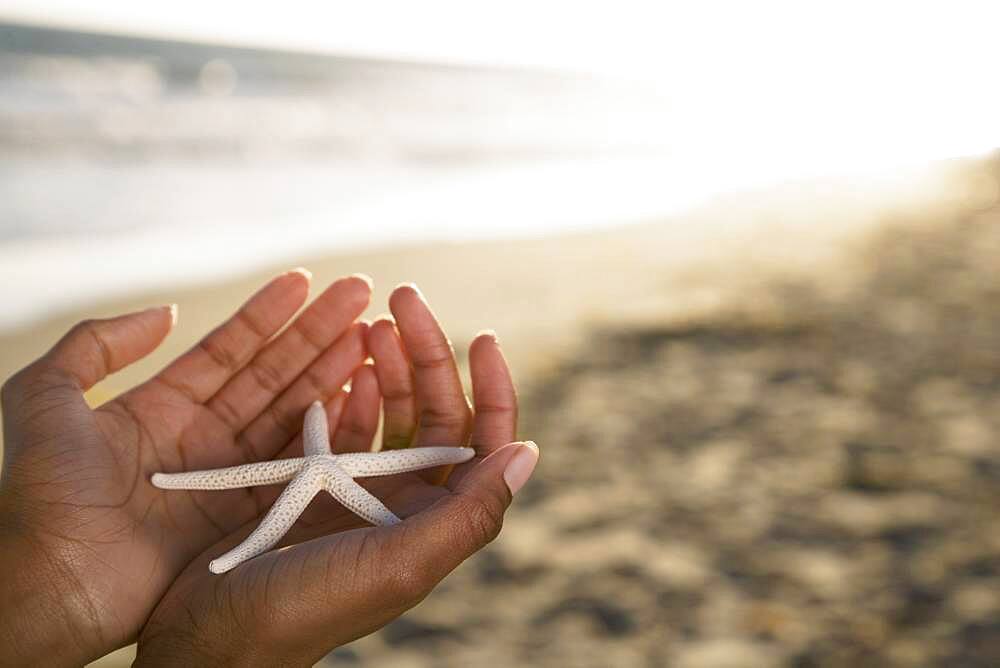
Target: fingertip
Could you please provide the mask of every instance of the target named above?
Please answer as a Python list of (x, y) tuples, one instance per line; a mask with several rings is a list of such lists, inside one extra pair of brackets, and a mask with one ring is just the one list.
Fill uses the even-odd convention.
[[(177, 304), (170, 304), (166, 305), (154, 307), (124, 316), (124, 318), (134, 318), (150, 331), (155, 336), (166, 337), (176, 325), (178, 320), (178, 308)], [(113, 317), (110, 321), (115, 321)]]
[(324, 407), (327, 417), (327, 422), (331, 437), (335, 431), (349, 395), (347, 391), (338, 391), (331, 399), (327, 401)]
[(286, 272), (275, 279), (272, 283), (278, 283), (283, 282), (287, 283), (286, 289), (290, 291), (295, 291), (304, 302), (309, 293), (312, 277), (312, 273), (304, 268), (300, 267)]
[(366, 301), (369, 299), (373, 289), (373, 282), (371, 278), (363, 274), (353, 274), (335, 281), (335, 284), (342, 285), (349, 288), (352, 296), (363, 297)]
[(377, 379), (374, 367), (371, 363), (366, 362), (359, 367), (355, 372), (352, 379), (352, 387), (356, 387), (358, 383), (371, 383), (377, 388)]
[(112, 322), (123, 319), (138, 318), (148, 323), (168, 323), (167, 330), (171, 329), (176, 323), (178, 314), (177, 308), (177, 304), (170, 304), (166, 305), (152, 307), (114, 318), (109, 318), (104, 322)]
[(309, 296), (311, 279), (311, 275), (306, 269), (298, 268), (286, 272), (277, 276), (263, 286), (244, 305), (244, 309), (251, 301), (258, 301), (270, 309), (279, 304), (289, 312), (286, 319), (305, 303)]
[(357, 322), (352, 325), (347, 334), (351, 340), (350, 348), (353, 352), (357, 352), (361, 357), (358, 361), (359, 364), (370, 357), (368, 342), (368, 333), (369, 329), (366, 323)]
[(469, 347), (469, 359), (473, 383), (473, 389), (488, 389), (487, 383), (499, 381), (503, 381), (505, 385), (514, 386), (508, 363), (495, 333), (491, 330), (484, 330), (475, 337)]
[(512, 457), (521, 449), (528, 449), (537, 455), (540, 453), (537, 443), (533, 441), (514, 441), (498, 447), (487, 455), (483, 460), (484, 463), (496, 459), (501, 460)]
[(311, 281), (313, 275), (311, 271), (310, 271), (304, 267), (297, 267), (286, 273), (289, 275), (298, 275), (302, 277), (307, 283)]
[(516, 494), (527, 482), (533, 474), (539, 459), (540, 453), (538, 446), (532, 440), (508, 445), (504, 449), (512, 447), (517, 449), (507, 461), (502, 475), (512, 496)]
[(370, 347), (374, 341), (374, 347), (379, 347), (379, 344), (388, 343), (398, 337), (395, 320), (390, 317), (378, 316), (371, 324), (368, 329), (368, 340)]
[(499, 341), (496, 332), (491, 329), (484, 329), (477, 333), (474, 337), (470, 345), (470, 354), (475, 355), (480, 350), (491, 349), (499, 349)]
[(333, 439), (332, 448), (334, 452), (347, 452), (370, 451), (378, 428), (380, 401), (379, 385), (372, 366), (368, 364), (364, 364), (355, 370), (351, 380), (351, 388)]
[(304, 299), (308, 294), (312, 274), (304, 268), (296, 268), (284, 272), (273, 277), (254, 293), (251, 300), (264, 295), (276, 296), (280, 294), (295, 293), (302, 293)]
[(401, 292), (409, 292), (419, 296), (420, 294), (420, 290), (416, 284), (416, 283), (409, 281), (405, 281), (396, 285), (392, 293)]
[(374, 286), (374, 282), (372, 277), (366, 274), (362, 273), (354, 273), (349, 276), (349, 278), (357, 279), (363, 282), (366, 286), (369, 292), (373, 291)]
[(328, 290), (336, 292), (336, 299), (349, 302), (353, 308), (360, 312), (370, 303), (373, 283), (371, 278), (362, 274), (353, 274), (338, 279), (333, 282)]
[(366, 343), (369, 327), (368, 323), (364, 321), (356, 321), (350, 325), (350, 327), (344, 336), (348, 336), (357, 340), (363, 345)]
[(389, 298), (390, 311), (395, 315), (400, 307), (404, 307), (408, 304), (419, 303), (426, 303), (426, 300), (420, 290), (415, 283), (405, 282), (395, 286)]

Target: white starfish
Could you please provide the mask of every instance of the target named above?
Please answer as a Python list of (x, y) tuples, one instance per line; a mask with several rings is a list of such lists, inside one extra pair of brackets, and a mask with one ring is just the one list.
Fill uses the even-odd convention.
[(317, 493), (324, 489), (348, 509), (375, 525), (391, 525), (401, 521), (383, 503), (352, 479), (358, 477), (369, 477), (395, 474), (468, 461), (474, 456), (474, 449), (461, 447), (425, 447), (376, 452), (348, 453), (336, 455), (331, 453), (326, 412), (319, 401), (312, 404), (306, 413), (303, 431), (304, 457), (247, 464), (219, 469), (169, 474), (156, 472), (152, 477), (152, 484), (161, 489), (217, 490), (290, 482), (255, 530), (239, 545), (210, 563), (209, 568), (213, 573), (223, 573), (273, 547), (291, 527)]

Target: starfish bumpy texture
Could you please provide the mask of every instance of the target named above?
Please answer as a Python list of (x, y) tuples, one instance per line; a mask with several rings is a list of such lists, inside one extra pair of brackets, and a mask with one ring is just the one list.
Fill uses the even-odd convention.
[(290, 482), (258, 526), (241, 544), (210, 563), (209, 568), (213, 573), (221, 574), (273, 547), (291, 527), (317, 493), (324, 489), (348, 509), (374, 525), (391, 525), (401, 521), (383, 503), (353, 480), (358, 477), (383, 476), (468, 461), (474, 456), (474, 449), (461, 447), (425, 447), (386, 451), (337, 454), (331, 453), (326, 412), (320, 402), (314, 402), (306, 413), (303, 431), (304, 457), (247, 464), (219, 469), (169, 474), (156, 472), (152, 477), (153, 486), (164, 489), (205, 490), (220, 490)]

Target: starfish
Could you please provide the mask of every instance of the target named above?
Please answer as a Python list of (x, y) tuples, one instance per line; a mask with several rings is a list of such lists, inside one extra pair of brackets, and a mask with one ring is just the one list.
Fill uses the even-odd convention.
[(161, 489), (218, 490), (284, 483), (289, 483), (255, 530), (239, 545), (210, 563), (210, 572), (221, 574), (273, 547), (291, 527), (317, 493), (325, 489), (345, 507), (376, 526), (391, 525), (401, 522), (382, 502), (356, 482), (353, 478), (389, 475), (468, 461), (474, 456), (474, 449), (462, 447), (423, 447), (387, 451), (335, 454), (331, 452), (326, 412), (318, 400), (306, 412), (303, 430), (304, 457), (253, 463), (218, 469), (180, 473), (154, 473), (151, 484)]

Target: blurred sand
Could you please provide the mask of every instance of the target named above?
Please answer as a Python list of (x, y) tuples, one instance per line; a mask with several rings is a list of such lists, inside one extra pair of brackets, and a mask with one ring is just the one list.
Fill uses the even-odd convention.
[[(847, 243), (891, 217), (903, 215), (942, 216), (996, 196), (993, 180), (983, 180), (979, 169), (960, 163), (917, 172), (897, 181), (850, 179), (807, 182), (726, 197), (673, 219), (585, 233), (532, 240), (425, 245), (304, 258), (298, 263), (314, 272), (314, 294), (338, 276), (360, 271), (375, 278), (375, 294), (368, 318), (385, 311), (387, 294), (401, 281), (417, 282), (429, 299), (460, 352), (477, 331), (485, 327), (496, 329), (515, 368), (524, 373), (574, 342), (587, 339), (590, 326), (629, 326), (713, 311), (728, 301), (741, 299), (748, 284), (758, 284), (775, 276), (817, 275), (843, 255)], [(106, 398), (142, 380), (193, 343), (226, 316), (270, 276), (292, 267), (276, 267), (227, 281), (90, 305), (21, 329), (0, 332), (0, 380), (41, 354), (79, 319), (105, 317), (160, 304), (179, 302), (179, 324), (163, 346), (147, 359), (107, 380), (94, 395)], [(150, 249), (150, 262), (156, 262), (155, 249)]]
[[(545, 454), (538, 476), (517, 500), (503, 537), (450, 578), (424, 603), (385, 630), (333, 653), (329, 665), (460, 666), (476, 665), (633, 666), (995, 665), (1000, 659), (1000, 525), (996, 434), (1000, 428), (1000, 312), (993, 308), (999, 293), (1000, 212), (987, 208), (996, 200), (995, 166), (952, 165), (944, 176), (921, 177), (888, 194), (847, 185), (809, 184), (730, 198), (676, 221), (542, 240), (397, 249), (306, 261), (319, 287), (343, 273), (362, 271), (374, 276), (379, 306), (395, 283), (415, 280), (427, 294), (460, 351), (482, 326), (497, 329), (523, 389), (523, 436), (539, 441)], [(105, 398), (137, 381), (189, 345), (263, 281), (263, 274), (194, 291), (154, 295), (86, 310), (89, 317), (175, 300), (180, 303), (180, 327), (154, 357), (106, 382), (96, 393)], [(73, 314), (0, 338), (0, 377), (40, 353), (81, 314)], [(105, 665), (127, 663), (127, 651)]]
[(895, 218), (851, 244), (852, 252), (815, 274), (773, 276), (712, 310), (624, 328), (606, 322), (544, 372), (530, 375), (523, 397), (523, 430), (543, 446), (541, 473), (517, 500), (502, 539), (465, 565), (422, 605), (381, 632), (334, 653), (328, 665), (466, 666), (470, 665), (743, 667), (748, 666), (995, 666), (1000, 664), (1000, 267), (1000, 209), (969, 206), (943, 216), (935, 211)]

